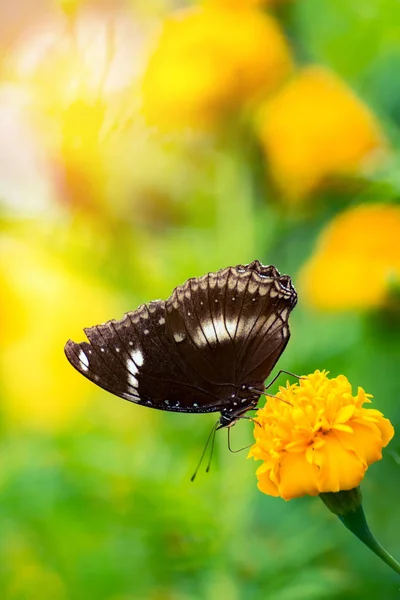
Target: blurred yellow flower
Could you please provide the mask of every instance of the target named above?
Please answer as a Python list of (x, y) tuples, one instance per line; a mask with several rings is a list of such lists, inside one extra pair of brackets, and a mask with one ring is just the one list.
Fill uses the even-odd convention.
[(274, 398), (268, 398), (266, 405), (257, 412), (254, 434), (256, 441), (248, 455), (264, 462), (257, 470), (258, 486), (261, 491), (271, 496), (280, 496), (286, 500), (305, 495), (317, 495), (324, 492), (334, 492), (355, 488), (363, 478), (368, 466), (382, 457), (381, 448), (386, 446), (394, 435), (394, 430), (390, 422), (377, 410), (364, 408), (362, 404), (370, 402), (371, 395), (367, 394), (359, 387), (356, 396), (352, 395), (351, 385), (344, 375), (329, 379), (326, 371), (318, 371), (300, 379), (298, 383), (281, 388)]
[(400, 206), (384, 204), (369, 204), (350, 209), (342, 213), (333, 220), (322, 233), (317, 245), (317, 250), (304, 266), (300, 275), (300, 287), (304, 300), (317, 308), (330, 310), (367, 309), (384, 305), (388, 299), (391, 286), (398, 285), (400, 281)]
[(261, 142), (265, 150), (273, 177), (288, 201), (294, 202), (298, 201), (311, 192), (331, 176), (354, 173), (358, 169), (367, 167), (377, 155), (376, 150), (383, 148), (382, 136), (377, 122), (368, 109), (340, 79), (321, 67), (310, 67), (299, 71), (293, 80), (287, 85), (270, 101), (260, 108), (256, 125)]
[(79, 10), (83, 3), (82, 0), (55, 0), (55, 4), (69, 17), (75, 18)]
[(101, 131), (104, 124), (106, 113), (106, 107), (101, 101), (91, 102), (82, 98), (77, 98), (71, 105), (65, 108), (61, 119), (60, 170), (64, 174), (61, 178), (61, 188), (66, 198), (71, 204), (92, 210), (100, 210), (104, 205), (109, 183), (107, 177), (109, 166), (105, 161), (104, 150), (101, 143)]
[(217, 120), (242, 106), (259, 95), (275, 88), (287, 74), (292, 66), (288, 47), (277, 23), (270, 17), (258, 11), (244, 9), (236, 11), (221, 7), (198, 7), (173, 14), (165, 22), (156, 49), (150, 58), (143, 82), (143, 109), (147, 121), (162, 128), (184, 127), (189, 126), (199, 128), (212, 125)]
[(36, 244), (9, 238), (3, 238), (0, 245), (0, 304), (1, 308), (0, 329), (0, 368), (2, 375), (2, 414), (13, 423), (30, 427), (54, 429), (68, 424), (85, 405), (93, 391), (81, 377), (75, 376), (65, 358), (63, 350), (65, 340), (72, 336), (82, 336), (82, 327), (100, 321), (105, 321), (117, 308), (108, 291), (98, 283), (72, 272), (61, 262), (53, 258), (51, 250), (45, 251)]
[(249, 8), (258, 8), (271, 3), (271, 0), (203, 0), (203, 5), (213, 7), (219, 7), (226, 8), (231, 10)]
[(256, 8), (269, 7), (281, 4), (291, 0), (203, 0), (203, 4), (205, 5), (217, 7), (223, 7), (231, 10), (247, 8)]

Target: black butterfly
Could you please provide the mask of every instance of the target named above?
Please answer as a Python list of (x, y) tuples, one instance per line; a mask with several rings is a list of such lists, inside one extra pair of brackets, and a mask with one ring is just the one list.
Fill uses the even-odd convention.
[(264, 390), (264, 382), (282, 353), (289, 339), (288, 318), (297, 301), (297, 295), (289, 276), (282, 275), (272, 266), (264, 266), (257, 260), (250, 264), (230, 267), (189, 280), (175, 289), (167, 301), (159, 300), (144, 304), (121, 319), (85, 329), (89, 342), (76, 343), (69, 340), (65, 347), (66, 356), (72, 365), (83, 375), (102, 388), (129, 401), (156, 409), (189, 413), (221, 412), (219, 427), (229, 427), (248, 410), (254, 408)]

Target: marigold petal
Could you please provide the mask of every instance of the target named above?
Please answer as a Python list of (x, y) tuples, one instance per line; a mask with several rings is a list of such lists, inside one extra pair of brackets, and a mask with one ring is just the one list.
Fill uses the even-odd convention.
[(336, 424), (331, 428), (336, 431), (341, 431), (346, 432), (351, 434), (352, 432), (352, 427), (348, 426), (350, 425), (338, 424)]
[(263, 465), (257, 469), (256, 473), (258, 480), (258, 488), (264, 493), (271, 496), (276, 497), (280, 496), (277, 485), (271, 480), (271, 473), (270, 469), (266, 470), (265, 465)]
[(382, 437), (382, 444), (384, 448), (394, 436), (394, 429), (391, 423), (388, 419), (384, 418), (382, 413), (374, 409), (366, 409), (361, 419), (356, 419), (356, 422), (360, 422), (366, 424), (376, 424), (380, 430)]
[(318, 495), (321, 491), (319, 484), (319, 470), (317, 466), (309, 463), (304, 454), (296, 453), (287, 453), (283, 458), (281, 462), (279, 490), (279, 495), (286, 500), (307, 495)]
[(389, 419), (382, 417), (380, 421), (379, 426), (381, 433), (382, 437), (382, 441), (383, 447), (386, 447), (391, 440), (394, 436), (395, 431)]
[(268, 454), (265, 450), (264, 452), (262, 448), (259, 444), (254, 444), (250, 449), (248, 454), (248, 458), (253, 458), (257, 460), (267, 460), (268, 458)]
[(351, 434), (342, 431), (336, 433), (338, 439), (344, 448), (355, 453), (359, 459), (369, 465), (382, 458), (382, 435), (380, 429), (374, 425), (373, 426), (355, 423), (352, 428), (353, 430)]
[[(323, 451), (316, 451), (316, 461), (320, 465), (319, 480), (320, 492), (336, 492), (340, 490), (346, 490), (354, 488), (359, 484), (363, 477), (368, 464), (363, 461), (353, 452), (345, 448), (340, 442), (336, 433), (332, 431), (326, 437), (328, 438)], [(338, 435), (345, 435), (341, 433)]]
[(297, 422), (296, 423), (299, 427), (303, 426), (308, 428), (309, 424), (309, 420), (307, 417), (306, 413), (302, 409), (298, 407), (294, 407), (292, 412), (293, 414), (292, 419)]
[(353, 416), (356, 409), (357, 408), (353, 405), (349, 405), (343, 407), (339, 410), (335, 419), (335, 423), (345, 423)]

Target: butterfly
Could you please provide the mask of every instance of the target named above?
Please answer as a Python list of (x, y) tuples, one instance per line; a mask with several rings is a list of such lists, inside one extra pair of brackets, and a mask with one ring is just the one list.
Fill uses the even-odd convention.
[(113, 320), (85, 329), (88, 342), (76, 343), (70, 340), (65, 344), (65, 354), (71, 365), (92, 382), (115, 395), (139, 405), (161, 410), (186, 413), (203, 413), (220, 412), (218, 428), (231, 426), (248, 411), (255, 408), (264, 389), (264, 383), (286, 346), (290, 336), (288, 318), (297, 301), (297, 295), (289, 276), (280, 274), (274, 266), (265, 266), (256, 260), (249, 264), (232, 266), (194, 278), (175, 288), (167, 301), (157, 300), (142, 305), (119, 320)]

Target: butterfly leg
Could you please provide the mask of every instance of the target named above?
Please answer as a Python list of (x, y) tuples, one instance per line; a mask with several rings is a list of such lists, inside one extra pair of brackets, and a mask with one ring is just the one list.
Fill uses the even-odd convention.
[[(238, 453), (246, 449), (250, 448), (252, 444), (246, 446), (236, 450), (233, 450), (231, 446), (231, 438), (230, 429), (232, 428), (228, 428), (228, 448), (231, 453)], [(240, 417), (243, 418), (249, 418), (247, 417)]]
[(271, 380), (265, 388), (265, 390), (269, 389), (273, 384), (280, 376), (283, 373), (298, 379), (301, 379), (302, 377), (303, 376), (299, 376), (291, 372), (284, 370), (279, 370), (279, 371), (275, 377)]
[[(281, 398), (280, 398), (273, 394), (267, 393), (264, 389), (262, 393), (264, 395), (275, 399), (290, 405), (292, 406), (292, 404), (286, 400), (284, 400)], [(255, 406), (257, 407), (246, 409), (249, 410), (257, 410), (261, 407), (259, 407)]]

